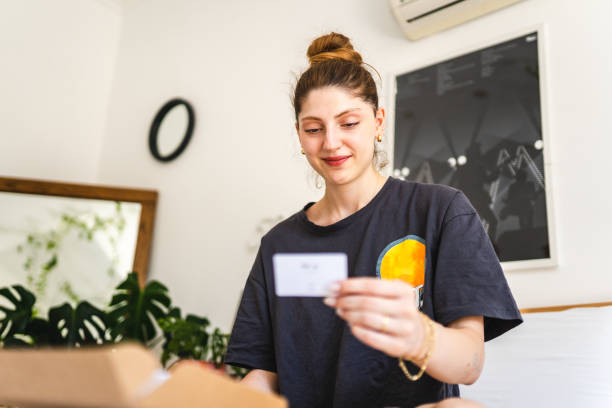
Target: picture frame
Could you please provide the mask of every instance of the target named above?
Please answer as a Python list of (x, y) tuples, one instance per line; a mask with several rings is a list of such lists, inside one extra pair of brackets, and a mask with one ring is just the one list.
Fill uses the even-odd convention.
[(432, 59), (417, 61), (407, 68), (391, 73), (388, 83), (388, 130), (392, 171), (395, 177), (413, 181), (450, 185), (463, 191), (477, 210), (505, 271), (554, 267), (557, 263), (550, 151), (550, 135), (547, 104), (546, 57), (546, 31), (544, 25), (530, 26)]

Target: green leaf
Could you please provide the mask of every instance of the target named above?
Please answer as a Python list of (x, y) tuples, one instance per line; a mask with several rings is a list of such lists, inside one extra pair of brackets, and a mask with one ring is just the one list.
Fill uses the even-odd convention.
[(32, 340), (32, 344), (36, 346), (45, 346), (50, 344), (49, 338), (50, 330), (50, 325), (48, 321), (44, 319), (38, 318), (33, 318), (26, 327), (25, 334), (29, 336)]
[(229, 341), (229, 334), (223, 334), (219, 328), (215, 328), (212, 334), (211, 339), (211, 360), (217, 369), (223, 364)]
[(69, 300), (76, 304), (81, 300), (77, 294), (75, 292), (72, 287), (72, 286), (69, 281), (65, 281), (60, 285), (60, 289), (69, 299)]
[[(0, 312), (4, 315), (0, 317), (0, 340), (2, 343), (11, 342), (15, 335), (19, 335), (24, 334), (25, 330), (33, 315), (33, 308), (36, 298), (33, 293), (29, 291), (20, 285), (14, 285), (10, 287), (5, 287), (0, 289), (0, 295), (9, 301), (14, 307), (10, 308), (0, 305)], [(16, 297), (14, 291), (18, 295)]]
[(105, 225), (104, 219), (103, 219), (97, 215), (95, 215), (94, 220), (94, 224), (93, 228), (95, 229), (96, 228), (101, 227)]
[(136, 340), (146, 344), (155, 338), (158, 332), (155, 326), (156, 320), (165, 317), (171, 302), (167, 294), (168, 290), (164, 285), (156, 281), (149, 282), (144, 289), (140, 289), (136, 272), (131, 272), (123, 282), (118, 285), (110, 304), (111, 309), (109, 316), (112, 326), (111, 335), (113, 339)]
[(3, 342), (3, 346), (9, 348), (9, 347), (13, 348), (18, 347), (29, 347), (32, 345), (31, 344), (23, 339), (18, 337), (18, 334), (17, 336), (7, 339)]
[(177, 307), (173, 307), (168, 311), (167, 316), (168, 317), (174, 317), (180, 319), (181, 317), (181, 309)]
[(195, 315), (191, 314), (187, 315), (185, 321), (193, 323), (206, 327), (211, 323), (208, 319), (204, 317), (200, 317)]
[(83, 301), (78, 304), (74, 310), (68, 302), (49, 310), (49, 343), (53, 345), (81, 346), (86, 345), (99, 344), (104, 342), (104, 335), (107, 329), (107, 323), (108, 319), (106, 313), (87, 302)]
[(57, 254), (53, 254), (52, 258), (44, 265), (43, 264), (42, 268), (44, 271), (49, 271), (54, 268), (57, 265), (58, 261)]
[[(206, 330), (209, 324), (208, 319), (199, 317), (190, 314), (185, 320), (179, 317), (169, 316), (158, 320), (158, 323), (164, 334), (165, 341), (162, 347), (163, 351), (162, 356), (162, 364), (165, 366), (169, 359), (174, 356), (183, 359), (207, 360), (209, 335)], [(171, 312), (175, 312), (175, 308)]]

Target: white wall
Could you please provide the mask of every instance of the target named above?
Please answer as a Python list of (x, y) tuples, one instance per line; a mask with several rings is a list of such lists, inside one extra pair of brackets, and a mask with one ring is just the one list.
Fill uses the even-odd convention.
[(53, 0), (22, 0), (16, 1), (2, 0), (0, 7), (0, 175), (68, 181), (95, 182), (102, 140), (106, 132), (107, 111), (118, 43), (121, 17), (119, 4), (110, 0)]
[[(508, 278), (521, 307), (612, 300), (611, 260), (606, 256), (608, 216), (612, 194), (604, 188), (611, 125), (606, 118), (607, 94), (612, 84), (612, 64), (607, 41), (612, 31), (605, 19), (612, 6), (604, 0), (585, 2), (531, 0), (413, 44), (403, 38), (384, 2), (345, 0), (315, 2), (268, 1), (231, 3), (191, 1), (171, 2), (127, 2), (109, 119), (109, 129), (101, 157), (99, 182), (124, 183), (160, 189), (161, 196), (154, 243), (151, 276), (168, 284), (174, 297), (187, 310), (208, 315), (214, 324), (230, 327), (241, 288), (255, 254), (246, 250), (259, 218), (281, 214), (289, 215), (320, 194), (307, 183), (308, 172), (298, 152), (289, 97), (293, 75), (306, 67), (305, 50), (312, 38), (334, 29), (349, 35), (366, 60), (379, 69), (386, 81), (390, 74), (535, 24), (545, 23), (551, 137), (552, 177), (560, 259), (556, 269), (509, 272)], [(198, 120), (192, 144), (175, 163), (157, 164), (147, 152), (146, 137), (151, 118), (165, 100), (179, 95), (193, 102)]]
[[(413, 44), (402, 37), (384, 2), (341, 0), (330, 2), (321, 0), (308, 2), (246, 1), (235, 3), (187, 1), (169, 3), (164, 1), (128, 2), (124, 11), (123, 30), (109, 118), (109, 129), (101, 157), (99, 182), (122, 183), (158, 188), (161, 194), (150, 276), (169, 284), (174, 298), (187, 310), (208, 315), (214, 323), (229, 329), (242, 286), (254, 254), (245, 249), (261, 217), (292, 213), (309, 200), (316, 199), (319, 193), (307, 186), (307, 170), (297, 150), (290, 104), (291, 73), (306, 68), (305, 51), (311, 38), (334, 29), (349, 35), (366, 60), (387, 75), (534, 24), (545, 23), (549, 32), (546, 37), (553, 182), (560, 260), (557, 269), (510, 272), (508, 278), (521, 307), (612, 299), (611, 260), (606, 256), (608, 216), (612, 194), (604, 189), (610, 129), (606, 111), (612, 64), (606, 40), (612, 32), (604, 17), (612, 8), (605, 0), (585, 2), (531, 0)], [(191, 146), (175, 163), (161, 164), (154, 162), (146, 150), (146, 135), (151, 119), (164, 100), (180, 95), (194, 103), (198, 121)]]
[[(375, 57), (376, 48), (397, 33), (386, 6), (366, 1), (323, 3), (263, 1), (234, 3), (190, 1), (176, 2), (127, 2), (109, 120), (109, 131), (102, 154), (99, 179), (103, 183), (126, 183), (160, 189), (160, 202), (154, 240), (151, 276), (169, 285), (172, 294), (185, 310), (208, 315), (213, 323), (229, 330), (241, 290), (255, 254), (246, 247), (255, 237), (255, 227), (261, 218), (280, 214), (289, 215), (322, 194), (309, 184), (309, 171), (300, 155), (294, 129), (290, 100), (292, 73), (306, 69), (305, 49), (313, 37), (333, 29), (347, 32), (362, 49), (367, 60), (378, 66), (386, 56)], [(193, 139), (185, 154), (174, 162), (163, 164), (155, 162), (147, 151), (146, 136), (153, 116), (164, 102), (174, 96), (181, 96), (191, 101), (196, 110), (197, 122)]]
[[(54, 43), (52, 58), (61, 51), (68, 61), (81, 61), (83, 72), (75, 77), (80, 86), (59, 85), (30, 66), (31, 59), (39, 66), (50, 58), (43, 49), (25, 58), (13, 49), (13, 75), (26, 85), (11, 84), (10, 95), (25, 94), (19, 104), (2, 101), (3, 151), (8, 133), (19, 133), (24, 141), (10, 139), (7, 152), (0, 153), (0, 173), (59, 178), (90, 178), (96, 168), (99, 183), (155, 188), (160, 191), (150, 276), (169, 285), (172, 296), (186, 311), (207, 315), (213, 324), (229, 330), (240, 293), (255, 253), (246, 250), (261, 217), (293, 213), (309, 200), (315, 200), (321, 193), (308, 185), (308, 171), (298, 150), (289, 100), (293, 73), (306, 69), (305, 49), (315, 36), (334, 30), (347, 34), (364, 57), (388, 79), (389, 74), (436, 59), (535, 24), (546, 24), (547, 76), (553, 186), (560, 266), (548, 270), (513, 271), (507, 275), (520, 307), (612, 300), (612, 262), (607, 255), (612, 193), (605, 185), (610, 168), (607, 151), (612, 147), (608, 95), (612, 87), (612, 58), (608, 41), (612, 34), (608, 20), (612, 7), (608, 1), (531, 0), (414, 43), (403, 38), (384, 1), (356, 0), (268, 1), (130, 1), (124, 3), (121, 35), (106, 124), (98, 114), (105, 99), (103, 87), (85, 88), (97, 74), (105, 78), (113, 56), (115, 17), (109, 17), (101, 29), (95, 17), (86, 27), (65, 25), (84, 7), (101, 7), (93, 0), (82, 6), (63, 7), (55, 14), (74, 35), (75, 47), (63, 48)], [(176, 95), (192, 101), (198, 119), (193, 139), (187, 151), (173, 163), (157, 164), (147, 151), (147, 136), (151, 120), (163, 103)], [(23, 28), (30, 15), (10, 17), (8, 27), (0, 25), (3, 34), (16, 32), (28, 38), (46, 37), (45, 18)], [(5, 131), (4, 121), (8, 107), (19, 120)], [(104, 142), (97, 157), (95, 130), (100, 132), (106, 127)], [(48, 158), (50, 148), (58, 143), (70, 151)], [(73, 120), (63, 119), (66, 111), (81, 114), (77, 131)], [(64, 100), (68, 89), (71, 106), (63, 106)], [(32, 144), (45, 153), (29, 151)], [(98, 46), (84, 47), (90, 41)], [(74, 75), (63, 76), (64, 83)], [(77, 135), (90, 138), (83, 142)]]

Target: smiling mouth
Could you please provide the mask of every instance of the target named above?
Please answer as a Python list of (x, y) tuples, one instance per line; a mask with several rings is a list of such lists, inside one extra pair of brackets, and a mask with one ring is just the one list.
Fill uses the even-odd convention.
[(349, 159), (352, 156), (348, 155), (350, 156), (339, 156), (327, 157), (323, 159), (328, 165), (333, 166), (338, 166), (342, 165), (345, 161)]

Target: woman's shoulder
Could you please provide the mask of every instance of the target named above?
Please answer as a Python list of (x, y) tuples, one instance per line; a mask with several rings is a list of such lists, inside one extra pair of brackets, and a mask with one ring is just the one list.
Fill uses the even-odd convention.
[(277, 242), (280, 240), (284, 240), (289, 239), (301, 230), (301, 218), (303, 213), (303, 209), (297, 212), (279, 222), (271, 228), (268, 232), (263, 235), (262, 240), (262, 244), (266, 242)]
[(393, 183), (400, 188), (408, 190), (412, 190), (431, 195), (443, 195), (453, 197), (459, 190), (451, 186), (440, 184), (426, 183), (415, 181), (410, 181), (392, 178)]
[(462, 191), (450, 186), (439, 184), (433, 184), (393, 179), (392, 187), (389, 192), (388, 198), (382, 203), (385, 208), (389, 208), (408, 205), (411, 210), (420, 217), (432, 217), (438, 220), (437, 224), (440, 226), (460, 215), (472, 215), (477, 213), (469, 200)]
[(400, 200), (407, 199), (413, 199), (417, 201), (422, 205), (430, 209), (432, 206), (446, 208), (453, 202), (464, 195), (460, 190), (446, 185), (425, 183), (413, 181), (408, 181), (392, 178), (392, 195), (400, 198)]

